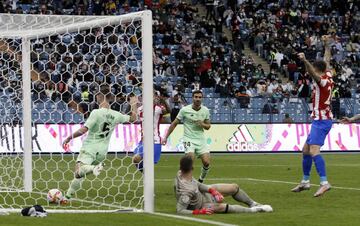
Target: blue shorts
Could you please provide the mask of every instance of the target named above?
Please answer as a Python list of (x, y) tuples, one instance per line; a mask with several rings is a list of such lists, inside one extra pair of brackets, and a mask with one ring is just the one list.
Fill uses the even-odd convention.
[[(161, 144), (154, 144), (154, 163), (156, 164), (160, 159), (161, 154), (162, 146)], [(134, 150), (134, 155), (136, 155), (136, 154), (141, 156), (142, 159), (143, 157), (143, 143), (141, 142), (140, 141), (138, 145)]]
[(312, 123), (311, 130), (309, 135), (306, 141), (306, 144), (311, 145), (316, 145), (323, 146), (325, 140), (327, 135), (332, 127), (332, 120), (314, 120)]

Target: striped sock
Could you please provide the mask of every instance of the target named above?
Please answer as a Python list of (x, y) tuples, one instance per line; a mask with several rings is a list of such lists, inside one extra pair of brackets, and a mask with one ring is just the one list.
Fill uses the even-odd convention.
[(207, 175), (210, 169), (210, 166), (205, 167), (204, 165), (201, 170), (200, 179), (201, 180), (203, 181), (204, 179)]

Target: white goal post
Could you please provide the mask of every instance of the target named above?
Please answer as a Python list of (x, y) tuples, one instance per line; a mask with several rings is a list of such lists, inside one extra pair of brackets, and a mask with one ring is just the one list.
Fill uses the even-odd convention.
[[(154, 212), (154, 167), (153, 144), (153, 79), (152, 14), (149, 10), (117, 16), (80, 16), (0, 14), (0, 84), (1, 100), (0, 109), (2, 117), (0, 124), (0, 208), (16, 212), (23, 207), (40, 204), (54, 212), (97, 212), (127, 210)], [(143, 115), (142, 129), (144, 150), (144, 174), (137, 170), (131, 159), (132, 151), (141, 137), (136, 130), (140, 125), (125, 125), (116, 131), (123, 129), (124, 134), (129, 140), (118, 139), (110, 144), (110, 157), (106, 159), (104, 174), (96, 178), (92, 177), (86, 178), (79, 194), (69, 206), (56, 205), (47, 203), (46, 198), (47, 191), (53, 188), (59, 188), (64, 194), (73, 177), (74, 165), (79, 149), (78, 140), (72, 153), (60, 151), (62, 135), (72, 132), (84, 122), (86, 111), (82, 108), (84, 100), (82, 92), (78, 101), (80, 85), (89, 87), (102, 84), (109, 80), (120, 99), (125, 98), (121, 105), (125, 105), (130, 94), (142, 95)], [(49, 146), (50, 140), (34, 140), (34, 137), (41, 138), (42, 133), (47, 130), (55, 138), (53, 143), (57, 146)], [(132, 82), (125, 75), (130, 72), (136, 75), (138, 83)], [(81, 59), (77, 64), (68, 61), (67, 57)], [(94, 77), (88, 81), (84, 78), (90, 74)], [(66, 86), (65, 91), (59, 91), (62, 86)], [(56, 82), (51, 80), (53, 75), (57, 78)], [(114, 83), (121, 87), (115, 89)], [(86, 42), (87, 38), (95, 41)], [(92, 106), (87, 101), (85, 106)], [(82, 74), (82, 70), (88, 70)], [(77, 78), (83, 78), (82, 82)]]

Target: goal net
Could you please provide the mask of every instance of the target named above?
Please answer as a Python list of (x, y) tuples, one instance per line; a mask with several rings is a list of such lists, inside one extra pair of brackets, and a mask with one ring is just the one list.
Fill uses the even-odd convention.
[[(73, 16), (0, 14), (0, 167), (0, 208), (14, 211), (37, 204), (44, 206), (48, 210), (61, 212), (137, 210), (153, 211), (154, 175), (153, 171), (152, 98), (152, 20), (150, 10), (118, 16)], [(100, 87), (106, 83), (110, 88), (110, 105), (112, 109), (127, 115), (132, 107), (129, 99), (133, 96), (138, 96), (144, 109), (142, 126), (138, 123), (126, 123), (115, 126), (114, 131), (109, 137), (110, 143), (107, 155), (100, 151), (88, 153), (83, 159), (94, 165), (100, 162), (104, 158), (104, 167), (99, 176), (94, 176), (91, 170), (81, 173), (85, 175), (79, 188), (66, 206), (47, 201), (47, 194), (50, 189), (59, 189), (64, 196), (74, 178), (75, 166), (86, 134), (71, 141), (68, 149), (64, 150), (61, 145), (67, 137), (83, 126), (93, 109), (99, 108), (98, 97), (101, 92)], [(132, 152), (141, 139), (142, 127), (144, 131), (144, 174), (140, 172), (132, 162)], [(97, 136), (107, 137), (108, 129), (99, 128), (105, 133)]]

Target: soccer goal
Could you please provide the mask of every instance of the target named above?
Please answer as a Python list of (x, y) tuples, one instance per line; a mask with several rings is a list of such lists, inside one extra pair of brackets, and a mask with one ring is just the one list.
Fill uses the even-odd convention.
[[(153, 120), (152, 19), (151, 10), (116, 16), (77, 16), (0, 14), (0, 170), (0, 209), (15, 211), (28, 206), (38, 204), (53, 212), (79, 212), (134, 211), (143, 210), (147, 212), (154, 212)], [(102, 84), (111, 84), (111, 92), (114, 97), (111, 107), (126, 114), (129, 110), (129, 96), (142, 96), (143, 114), (144, 174), (137, 170), (131, 159), (133, 150), (141, 138), (141, 126), (135, 123), (117, 125), (110, 139), (109, 152), (104, 161), (105, 167), (98, 177), (88, 174), (73, 199), (65, 206), (47, 202), (47, 192), (52, 189), (58, 189), (64, 194), (73, 178), (75, 164), (84, 136), (72, 140), (68, 150), (64, 151), (61, 144), (65, 138), (83, 125), (91, 110), (97, 107), (96, 96)]]

